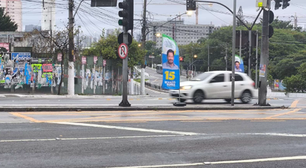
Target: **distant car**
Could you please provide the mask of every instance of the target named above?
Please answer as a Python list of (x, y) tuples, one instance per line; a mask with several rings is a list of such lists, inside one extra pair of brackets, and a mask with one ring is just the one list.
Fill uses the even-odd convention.
[[(205, 99), (225, 99), (226, 102), (231, 103), (231, 89), (232, 84), (231, 80), (232, 76), (231, 71), (209, 71), (211, 72), (206, 72), (199, 75), (195, 77), (189, 81), (181, 82), (180, 85), (180, 102), (184, 102), (188, 99), (192, 99), (194, 103), (201, 103)], [(235, 72), (235, 98), (239, 98), (244, 103), (248, 103), (251, 101), (255, 91), (255, 84), (253, 80), (245, 74), (239, 72)], [(178, 99), (179, 95), (179, 90), (170, 90), (169, 92), (170, 96)]]
[(156, 68), (156, 72), (159, 74), (163, 74), (163, 71), (162, 64), (157, 64)]

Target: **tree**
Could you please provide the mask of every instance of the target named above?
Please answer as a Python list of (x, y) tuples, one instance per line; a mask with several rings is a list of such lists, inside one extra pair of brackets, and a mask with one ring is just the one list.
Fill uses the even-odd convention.
[(56, 50), (60, 53), (62, 54), (61, 69), (61, 77), (60, 82), (58, 88), (58, 95), (60, 95), (62, 83), (64, 70), (63, 69), (63, 63), (65, 59), (66, 56), (67, 58), (66, 54), (68, 51), (69, 38), (68, 35), (68, 29), (65, 29), (61, 31), (57, 31), (53, 32), (52, 38), (49, 33), (41, 33), (42, 36), (47, 39), (51, 40), (55, 46)]
[(246, 23), (245, 22), (245, 21), (243, 13), (242, 7), (241, 5), (238, 11), (237, 16), (240, 20), (237, 19), (237, 26), (243, 26), (243, 23), (242, 22)]
[(4, 14), (5, 10), (4, 12), (5, 9), (4, 8), (0, 8), (0, 31), (16, 31), (18, 27), (16, 23), (12, 21), (10, 17), (5, 13)]

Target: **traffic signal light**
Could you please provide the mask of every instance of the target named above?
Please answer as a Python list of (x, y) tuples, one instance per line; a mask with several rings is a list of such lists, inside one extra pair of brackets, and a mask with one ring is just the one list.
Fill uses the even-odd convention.
[(275, 10), (279, 9), (282, 5), (280, 4), (282, 0), (275, 0)]
[(282, 2), (282, 9), (283, 9), (287, 8), (290, 4), (289, 3), (290, 0), (282, 0), (283, 4)]
[(182, 56), (180, 56), (179, 59), (180, 62), (184, 62), (184, 57)]
[(193, 10), (192, 11), (196, 10), (196, 2), (193, 0), (186, 0), (186, 7), (187, 11)]
[(118, 24), (125, 27), (126, 29), (126, 31), (133, 29), (134, 11), (134, 0), (126, 0), (122, 2), (119, 2), (119, 8), (123, 9), (123, 10), (118, 12), (119, 17), (122, 17), (122, 19), (119, 19)]

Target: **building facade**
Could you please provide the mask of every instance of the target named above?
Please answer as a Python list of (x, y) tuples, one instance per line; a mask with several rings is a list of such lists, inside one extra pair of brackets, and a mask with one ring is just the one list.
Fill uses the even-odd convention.
[(55, 30), (55, 11), (55, 0), (44, 0), (44, 7), (42, 9), (42, 15), (41, 24), (41, 28), (43, 31), (53, 29), (51, 30)]
[(213, 33), (216, 30), (220, 28), (210, 24), (205, 25), (199, 24), (198, 25), (194, 24), (184, 24), (184, 20), (181, 20), (183, 19), (175, 21), (153, 22), (149, 24), (150, 28), (149, 27), (149, 32), (147, 36), (147, 40), (154, 41), (156, 40), (156, 47), (162, 47), (162, 38), (155, 35), (158, 34), (165, 34), (171, 37), (175, 40), (178, 45), (185, 45), (191, 43), (191, 42), (196, 43), (201, 38), (207, 38), (209, 34)]
[(18, 27), (17, 31), (22, 31), (22, 4), (21, 0), (0, 0), (0, 7), (5, 8), (5, 12), (6, 12), (9, 17), (10, 15), (11, 20), (17, 23)]

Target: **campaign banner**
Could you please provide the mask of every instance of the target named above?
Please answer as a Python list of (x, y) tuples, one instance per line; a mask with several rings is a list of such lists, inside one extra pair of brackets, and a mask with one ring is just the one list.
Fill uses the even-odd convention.
[(22, 60), (30, 60), (31, 58), (31, 53), (29, 52), (15, 52), (11, 53), (11, 60), (19, 60), (17, 61)]
[(240, 56), (236, 55), (235, 56), (235, 72), (244, 72), (244, 65), (243, 60)]
[(163, 34), (162, 36), (163, 40), (162, 47), (162, 61), (163, 77), (162, 88), (167, 90), (172, 89), (180, 89), (180, 78), (179, 51), (178, 47), (176, 43), (172, 38), (168, 36)]

